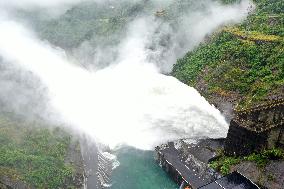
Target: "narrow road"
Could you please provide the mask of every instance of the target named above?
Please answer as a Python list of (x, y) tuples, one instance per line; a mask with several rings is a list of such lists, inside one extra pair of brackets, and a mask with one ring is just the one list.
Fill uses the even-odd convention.
[(80, 140), (80, 143), (82, 154), (84, 161), (86, 176), (86, 185), (87, 189), (100, 189), (102, 188), (99, 182), (98, 177), (98, 152), (96, 144), (85, 138)]

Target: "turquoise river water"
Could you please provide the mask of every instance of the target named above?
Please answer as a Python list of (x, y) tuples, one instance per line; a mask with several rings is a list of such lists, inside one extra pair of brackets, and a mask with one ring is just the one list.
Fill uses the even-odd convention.
[(154, 151), (144, 151), (126, 147), (128, 148), (119, 149), (115, 154), (120, 162), (120, 166), (116, 168), (113, 172), (112, 177), (112, 185), (111, 189), (154, 189), (177, 189), (178, 187), (169, 177), (159, 166), (155, 161), (154, 156)]

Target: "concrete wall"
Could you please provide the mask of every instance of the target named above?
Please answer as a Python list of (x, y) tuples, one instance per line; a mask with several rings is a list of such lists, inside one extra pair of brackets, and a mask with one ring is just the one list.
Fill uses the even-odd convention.
[(284, 148), (284, 124), (266, 131), (260, 132), (258, 132), (252, 131), (244, 127), (240, 126), (238, 122), (236, 120), (232, 120), (230, 124), (230, 125), (225, 144), (225, 153), (228, 155), (246, 155), (250, 154), (254, 152), (259, 152), (262, 150), (267, 149), (271, 149), (275, 147), (277, 147)]
[(183, 182), (186, 182), (179, 173), (170, 163), (166, 161), (163, 155), (164, 154), (162, 154), (157, 151), (156, 158), (156, 159), (159, 164), (168, 174), (174, 181), (176, 183), (177, 183), (180, 187)]
[(253, 152), (256, 152), (261, 150), (267, 147), (267, 140), (269, 132), (257, 133), (240, 126), (239, 125), (235, 120), (232, 120), (230, 124), (230, 125), (225, 144), (225, 153), (228, 155), (247, 155)]
[(281, 103), (271, 104), (265, 105), (250, 109), (239, 112), (235, 112), (237, 116), (233, 119), (236, 119), (243, 123), (241, 125), (257, 132), (260, 132), (274, 128), (284, 124), (284, 102), (279, 102)]
[(258, 152), (264, 149), (270, 149), (276, 147), (284, 147), (284, 100), (282, 99), (269, 104), (257, 106), (257, 107), (241, 111), (236, 112), (236, 117), (231, 121), (225, 145), (225, 153), (229, 155), (246, 155), (250, 154), (254, 152)]

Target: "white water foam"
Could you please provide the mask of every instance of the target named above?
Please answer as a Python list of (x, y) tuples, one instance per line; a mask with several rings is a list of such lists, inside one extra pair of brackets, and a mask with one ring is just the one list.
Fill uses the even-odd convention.
[(56, 109), (67, 123), (73, 125), (76, 130), (86, 133), (112, 148), (122, 144), (133, 146), (142, 149), (151, 149), (155, 146), (166, 141), (184, 138), (197, 138), (210, 137), (214, 138), (226, 136), (228, 126), (221, 114), (202, 97), (195, 89), (184, 84), (172, 77), (160, 74), (158, 68), (151, 62), (147, 60), (147, 51), (145, 44), (149, 30), (132, 34), (121, 44), (120, 57), (116, 63), (104, 69), (95, 72), (91, 72), (76, 66), (67, 61), (62, 50), (53, 48), (48, 43), (40, 41), (33, 33), (17, 22), (2, 20), (0, 24), (0, 54), (5, 61), (15, 63), (36, 74), (48, 88), (52, 107)]
[(150, 64), (143, 64), (141, 60), (137, 60), (140, 56), (131, 57), (130, 61), (124, 62), (95, 73), (91, 73), (78, 67), (75, 67), (68, 63), (58, 52), (47, 45), (33, 38), (27, 31), (14, 23), (9, 22), (0, 24), (1, 35), (0, 39), (1, 47), (1, 54), (5, 54), (5, 58), (9, 60), (20, 64), (38, 75), (49, 88), (52, 104), (62, 115), (68, 122), (73, 124), (79, 129), (99, 139), (100, 141), (113, 147), (121, 143), (124, 143), (141, 148), (148, 148), (166, 140), (188, 137), (206, 137), (204, 136), (216, 137), (225, 136), (227, 129), (227, 125), (223, 118), (215, 108), (211, 106), (200, 96), (196, 90), (181, 83), (175, 78), (159, 74), (155, 68)]

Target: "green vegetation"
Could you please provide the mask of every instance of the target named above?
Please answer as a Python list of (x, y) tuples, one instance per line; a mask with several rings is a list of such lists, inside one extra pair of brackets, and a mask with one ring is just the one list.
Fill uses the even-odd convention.
[(66, 50), (78, 47), (82, 42), (87, 41), (94, 45), (99, 44), (102, 46), (113, 45), (117, 45), (120, 39), (126, 35), (126, 28), (128, 23), (130, 22), (140, 14), (144, 14), (146, 10), (153, 15), (154, 11), (151, 2), (140, 1), (134, 2), (127, 1), (123, 2), (119, 1), (120, 2), (113, 1), (111, 4), (109, 3), (83, 2), (73, 7), (61, 16), (50, 19), (42, 19), (41, 12), (36, 12), (22, 11), (17, 13), (20, 18), (24, 17), (31, 21), (35, 29), (43, 39), (47, 40), (55, 45), (63, 48)]
[(230, 171), (232, 166), (240, 163), (244, 161), (248, 161), (256, 163), (259, 168), (261, 168), (265, 167), (267, 163), (271, 160), (284, 160), (284, 151), (281, 149), (273, 148), (275, 149), (267, 150), (262, 151), (264, 152), (258, 153), (254, 153), (248, 156), (242, 157), (226, 156), (222, 153), (221, 153), (219, 158), (211, 162), (210, 162), (209, 166), (214, 169), (221, 172), (224, 175), (228, 174)]
[(248, 42), (252, 41), (253, 42), (259, 43), (272, 42), (279, 42), (283, 41), (283, 38), (279, 36), (275, 35), (269, 35), (265, 34), (255, 31), (241, 31), (240, 29), (236, 28), (225, 28), (223, 31), (227, 32), (241, 39), (247, 40)]
[(183, 82), (196, 88), (209, 100), (214, 100), (212, 96), (216, 95), (228, 98), (236, 98), (240, 108), (251, 106), (265, 100), (268, 96), (277, 94), (281, 95), (283, 93), (284, 79), (284, 16), (283, 12), (284, 8), (284, 2), (281, 0), (255, 0), (256, 10), (249, 16), (245, 22), (239, 25), (227, 27), (221, 29), (211, 36), (210, 40), (200, 46), (181, 59), (178, 60), (173, 69), (172, 75), (176, 77)]
[(27, 184), (28, 186), (32, 186), (38, 188), (58, 188), (63, 186), (65, 180), (71, 177), (73, 173), (73, 168), (69, 165), (65, 164), (64, 160), (70, 143), (70, 136), (58, 128), (50, 130), (37, 125), (31, 125), (18, 121), (12, 121), (9, 119), (1, 117), (0, 120), (0, 177), (3, 176), (15, 181), (20, 181)]

